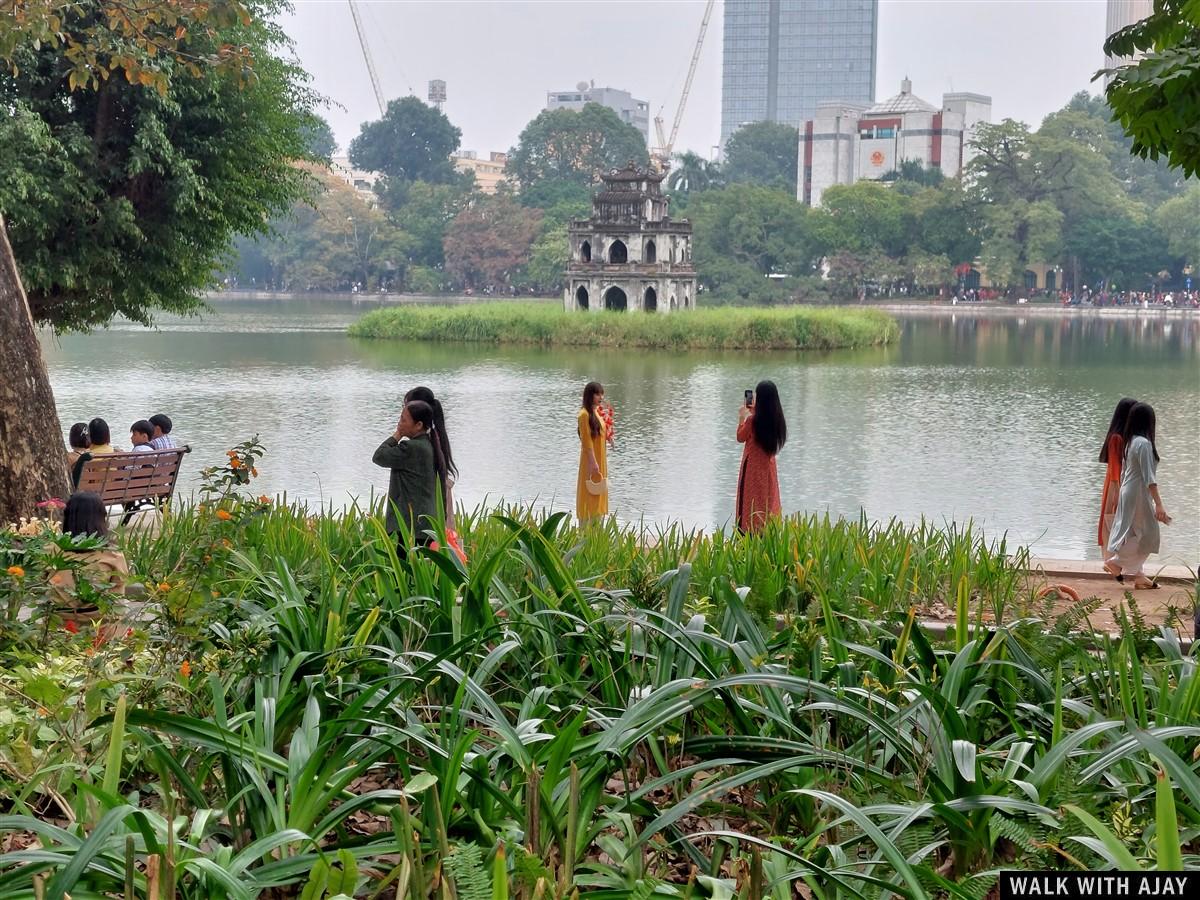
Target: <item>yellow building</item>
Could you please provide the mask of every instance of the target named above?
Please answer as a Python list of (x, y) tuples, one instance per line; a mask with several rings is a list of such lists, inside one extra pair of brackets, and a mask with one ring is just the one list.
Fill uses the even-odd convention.
[(488, 159), (482, 159), (473, 151), (461, 151), (451, 157), (454, 166), (457, 171), (474, 173), (477, 188), (484, 194), (495, 194), (499, 184), (505, 180), (504, 176), (507, 159), (507, 154), (502, 152), (491, 152)]

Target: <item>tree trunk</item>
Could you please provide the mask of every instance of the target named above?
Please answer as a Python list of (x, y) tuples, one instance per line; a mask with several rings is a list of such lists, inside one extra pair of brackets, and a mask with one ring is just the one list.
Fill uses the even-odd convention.
[(0, 525), (37, 513), (36, 503), (51, 498), (66, 498), (69, 492), (65, 453), (53, 393), (26, 297), (3, 221), (0, 216)]

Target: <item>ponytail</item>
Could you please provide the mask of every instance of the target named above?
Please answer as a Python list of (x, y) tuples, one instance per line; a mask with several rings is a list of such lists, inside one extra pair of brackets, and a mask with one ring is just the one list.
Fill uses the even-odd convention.
[(443, 506), (448, 507), (450, 500), (450, 492), (447, 480), (447, 463), (441, 444), (443, 432), (436, 423), (437, 412), (435, 408), (435, 422), (431, 428), (429, 437), (434, 453), (434, 459), (438, 482), (441, 488)]
[(428, 404), (433, 413), (433, 421), (438, 434), (434, 442), (440, 449), (444, 463), (444, 471), (457, 479), (459, 472), (454, 461), (450, 443), (446, 429), (443, 407), (430, 388), (423, 386), (418, 386), (408, 391), (404, 398), (406, 404), (416, 400)]

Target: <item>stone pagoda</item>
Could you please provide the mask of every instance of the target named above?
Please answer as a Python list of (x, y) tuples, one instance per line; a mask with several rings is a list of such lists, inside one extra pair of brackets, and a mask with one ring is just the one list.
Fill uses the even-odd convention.
[(564, 301), (565, 310), (635, 310), (664, 314), (680, 309), (695, 309), (698, 282), (692, 263), (692, 226), (686, 219), (676, 222), (668, 214), (668, 198), (660, 191), (664, 175), (637, 168), (632, 162), (627, 167), (602, 176), (603, 188), (594, 196), (591, 220), (572, 222), (569, 228), (570, 256), (566, 271)]

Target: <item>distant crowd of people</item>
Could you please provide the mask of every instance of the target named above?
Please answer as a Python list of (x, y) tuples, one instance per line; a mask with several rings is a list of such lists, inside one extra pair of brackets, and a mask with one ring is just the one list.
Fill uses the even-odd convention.
[[(1018, 293), (1017, 302), (1025, 302), (1038, 299), (1056, 301), (1065, 307), (1077, 306), (1092, 307), (1151, 307), (1189, 309), (1200, 309), (1200, 290), (1111, 291), (1107, 289), (1092, 289), (1085, 284), (1078, 293), (1068, 290), (1030, 290)], [(973, 288), (969, 289), (955, 289), (951, 296), (951, 304), (1004, 300), (1013, 296), (992, 288)]]

